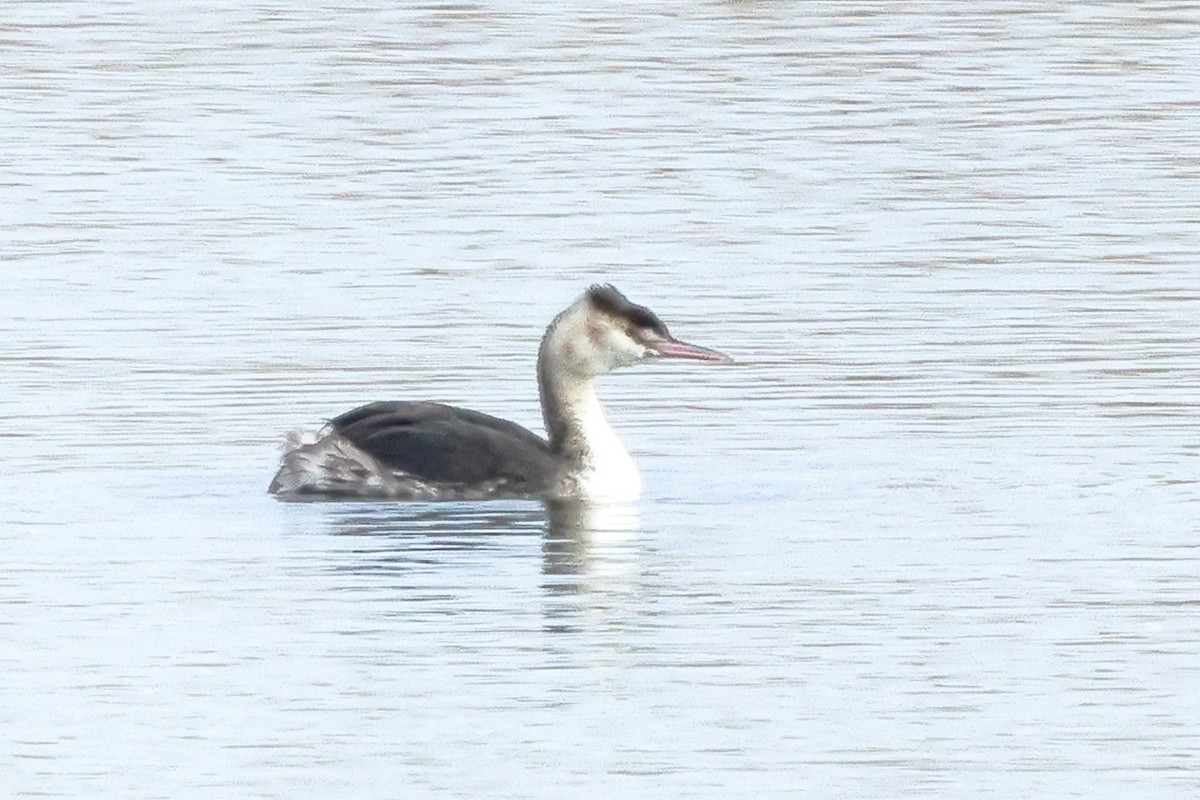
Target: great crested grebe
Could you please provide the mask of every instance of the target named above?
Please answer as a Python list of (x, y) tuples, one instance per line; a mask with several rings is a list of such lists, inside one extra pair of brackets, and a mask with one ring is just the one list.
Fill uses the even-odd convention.
[(637, 467), (608, 422), (592, 383), (596, 376), (657, 356), (725, 364), (731, 360), (722, 353), (676, 340), (653, 311), (633, 303), (611, 285), (590, 287), (578, 300), (554, 318), (540, 342), (537, 366), (541, 406), (549, 442), (517, 424), (482, 413), (430, 402), (374, 402), (338, 416), (311, 441), (290, 440), (269, 491), (284, 500), (368, 498), (410, 500), (452, 500), (527, 497), (615, 501), (636, 499), (642, 489)]

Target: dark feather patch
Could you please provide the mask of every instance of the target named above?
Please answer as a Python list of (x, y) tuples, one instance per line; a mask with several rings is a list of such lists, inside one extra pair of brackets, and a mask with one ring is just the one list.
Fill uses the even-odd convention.
[(442, 487), (448, 492), (453, 488), (496, 483), (504, 487), (506, 495), (531, 496), (550, 490), (557, 474), (558, 463), (544, 440), (519, 425), (478, 412), (433, 403), (411, 402), (377, 402), (350, 411), (331, 421), (335, 430), (388, 468), (409, 475), (425, 484)]
[(650, 329), (662, 337), (670, 337), (667, 326), (648, 308), (631, 302), (611, 284), (590, 286), (587, 295), (594, 308), (627, 321), (638, 328)]

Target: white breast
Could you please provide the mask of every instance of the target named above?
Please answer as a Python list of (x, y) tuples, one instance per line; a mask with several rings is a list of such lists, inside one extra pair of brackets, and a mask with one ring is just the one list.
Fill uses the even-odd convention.
[(614, 437), (611, 447), (602, 447), (593, 452), (593, 457), (576, 479), (580, 494), (589, 499), (612, 501), (634, 501), (641, 495), (641, 480), (635, 461)]
[(572, 404), (583, 456), (568, 479), (574, 484), (576, 493), (587, 499), (610, 501), (634, 501), (641, 495), (641, 481), (637, 466), (606, 419), (603, 409), (590, 384), (573, 393)]

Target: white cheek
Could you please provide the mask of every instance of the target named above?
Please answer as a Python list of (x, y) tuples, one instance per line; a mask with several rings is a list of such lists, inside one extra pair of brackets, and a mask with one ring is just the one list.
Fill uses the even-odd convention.
[(624, 334), (614, 332), (606, 335), (604, 341), (604, 348), (611, 356), (613, 366), (626, 366), (635, 363), (645, 357), (647, 349)]

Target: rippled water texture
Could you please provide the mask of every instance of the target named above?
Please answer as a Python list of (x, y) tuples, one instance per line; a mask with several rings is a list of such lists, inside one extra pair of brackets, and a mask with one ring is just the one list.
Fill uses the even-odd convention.
[[(1200, 793), (1200, 187), (1200, 13), (1194, 4), (1159, 2), (1004, 3), (567, 3), (545, 4), (8, 3), (0, 23), (0, 478), (0, 796), (149, 798), (228, 797), (1191, 797)], [(600, 388), (647, 485), (639, 505), (587, 513), (530, 505), (279, 505), (265, 494), (284, 435), (371, 399), (430, 399), (470, 406), (541, 429), (532, 363), (543, 325), (592, 281), (610, 281), (660, 314), (678, 336), (732, 353), (735, 366), (651, 365), (609, 377)]]

